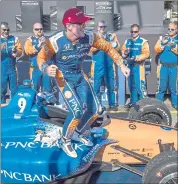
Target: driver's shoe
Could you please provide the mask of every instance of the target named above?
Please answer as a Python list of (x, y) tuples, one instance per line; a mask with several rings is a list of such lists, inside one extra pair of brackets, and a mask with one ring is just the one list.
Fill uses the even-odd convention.
[(114, 106), (109, 106), (108, 111), (118, 111), (118, 106), (116, 105), (112, 105)]
[(63, 137), (62, 136), (60, 146), (67, 155), (74, 158), (77, 158), (77, 154), (73, 147), (71, 143), (71, 140), (70, 139), (66, 139)]
[(71, 138), (71, 139), (82, 143), (85, 145), (90, 147), (93, 146), (93, 142), (83, 135), (81, 135), (77, 132), (75, 130)]

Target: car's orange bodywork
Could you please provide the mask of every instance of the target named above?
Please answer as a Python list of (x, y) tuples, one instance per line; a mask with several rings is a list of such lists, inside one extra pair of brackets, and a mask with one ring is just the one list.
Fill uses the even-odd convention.
[[(118, 142), (111, 145), (117, 145), (118, 145), (127, 149), (145, 156), (149, 158), (153, 158), (155, 156), (160, 153), (159, 145), (157, 140), (161, 140), (161, 143), (164, 144), (170, 143), (174, 143), (174, 147), (177, 151), (177, 141), (178, 133), (176, 129), (165, 126), (163, 127), (159, 125), (150, 123), (147, 123), (139, 121), (129, 120), (111, 119), (111, 123), (105, 127), (109, 133), (108, 138), (113, 139), (118, 141)], [(96, 161), (109, 162), (111, 162), (111, 160), (115, 159), (122, 163), (133, 164), (142, 163), (142, 162), (134, 158), (114, 149), (109, 145), (108, 145), (99, 152), (96, 157)]]

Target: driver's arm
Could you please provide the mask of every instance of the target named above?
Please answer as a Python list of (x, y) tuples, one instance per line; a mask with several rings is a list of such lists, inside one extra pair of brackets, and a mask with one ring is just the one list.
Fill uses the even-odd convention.
[(46, 40), (42, 48), (38, 54), (37, 57), (37, 62), (40, 70), (42, 70), (42, 65), (45, 64), (48, 59), (52, 57), (55, 53), (55, 52), (51, 43), (48, 39), (47, 42)]
[(105, 51), (111, 58), (115, 63), (116, 64), (119, 66), (123, 65), (123, 60), (121, 56), (117, 51), (117, 50), (113, 48), (111, 44), (103, 39), (104, 38), (99, 37), (95, 32), (94, 34), (94, 40), (92, 46), (92, 47), (96, 47), (94, 48)]

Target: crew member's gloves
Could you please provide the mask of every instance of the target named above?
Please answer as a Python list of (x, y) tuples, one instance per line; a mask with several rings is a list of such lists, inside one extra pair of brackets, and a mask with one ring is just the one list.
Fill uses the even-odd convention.
[(121, 56), (124, 58), (127, 58), (129, 56), (130, 50), (128, 47), (124, 52), (125, 53)]
[(39, 41), (38, 45), (36, 45), (34, 46), (36, 51), (38, 51), (36, 52), (40, 51), (43, 45), (46, 40), (47, 39), (43, 36), (39, 38)]
[(163, 35), (165, 36), (162, 36), (161, 42), (161, 46), (163, 46), (167, 45), (169, 40), (169, 36), (167, 35)]
[(170, 47), (171, 47), (171, 49), (176, 47), (176, 46), (175, 42), (171, 41), (170, 42), (169, 41), (167, 45)]
[(130, 49), (129, 48), (125, 50), (124, 55), (127, 55), (128, 56), (130, 52)]
[(134, 64), (132, 63), (136, 60), (136, 56), (133, 56), (130, 58), (125, 59), (127, 60), (127, 64)]
[(39, 38), (39, 46), (41, 47), (44, 43), (46, 40), (47, 39), (43, 36)]

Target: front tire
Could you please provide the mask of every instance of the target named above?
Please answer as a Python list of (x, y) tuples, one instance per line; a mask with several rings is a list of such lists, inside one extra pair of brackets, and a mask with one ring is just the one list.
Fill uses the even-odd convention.
[(143, 184), (177, 184), (178, 182), (178, 165), (177, 161), (178, 157), (178, 153), (177, 151), (174, 151), (170, 152), (163, 152), (151, 159), (146, 166), (144, 171), (142, 180)]

